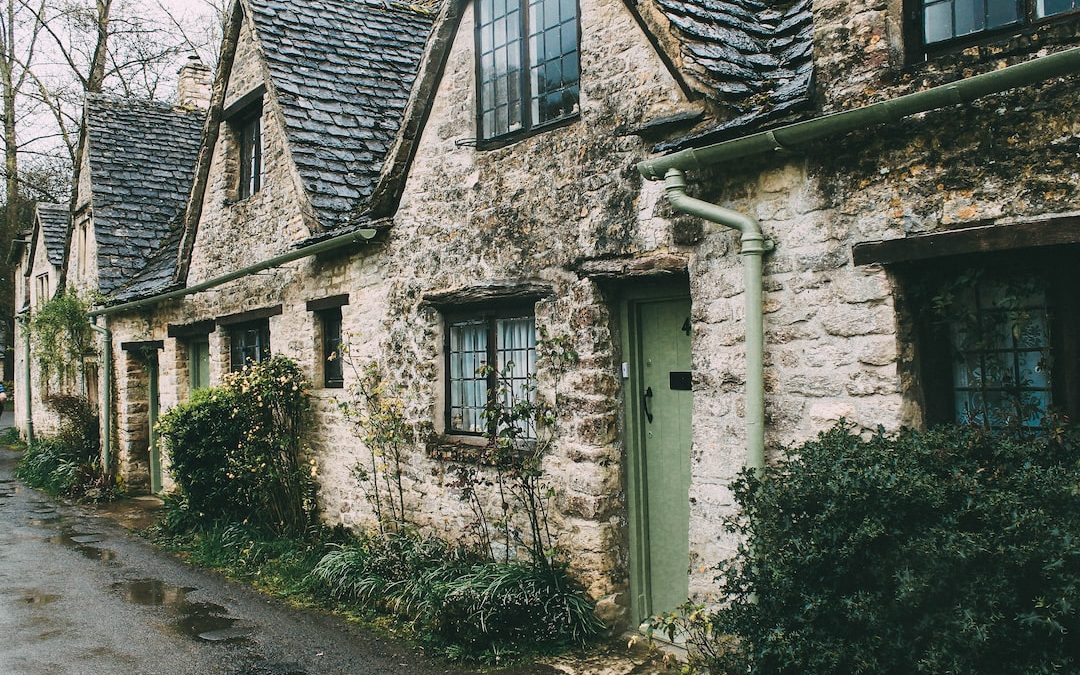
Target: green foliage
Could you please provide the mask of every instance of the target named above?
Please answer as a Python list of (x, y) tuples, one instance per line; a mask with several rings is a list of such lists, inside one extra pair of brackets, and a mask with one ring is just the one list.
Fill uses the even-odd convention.
[(174, 521), (207, 525), (218, 522), (242, 523), (286, 537), (300, 536), (312, 526), (316, 515), (314, 465), (301, 441), (309, 409), (309, 386), (296, 363), (285, 357), (276, 356), (225, 377), (221, 387), (196, 392), (188, 402), (174, 407), (162, 417), (158, 429), (170, 452), (171, 472), (182, 494), (177, 502), (190, 512)]
[(70, 451), (72, 449), (55, 439), (41, 438), (29, 444), (16, 469), (15, 475), (28, 485), (54, 495), (72, 495), (78, 492), (79, 486), (92, 480), (94, 474), (93, 467), (81, 461)]
[(34, 312), (30, 327), (33, 343), (33, 351), (37, 358), (43, 380), (55, 375), (71, 377), (81, 365), (84, 357), (94, 351), (93, 333), (89, 315), (89, 303), (72, 291), (53, 297)]
[(99, 426), (96, 412), (85, 397), (64, 395), (50, 397), (44, 402), (57, 413), (60, 420), (59, 428), (54, 435), (40, 438), (29, 444), (16, 470), (16, 475), (29, 485), (52, 494), (96, 500), (105, 500), (117, 497), (110, 483), (104, 479), (101, 472)]
[[(720, 593), (728, 604), (709, 618), (717, 633), (738, 636), (743, 668), (768, 673), (860, 673), (1049, 674), (1080, 670), (1080, 433), (1054, 428), (1037, 438), (994, 435), (972, 428), (949, 428), (862, 439), (842, 425), (797, 448), (759, 477), (745, 472), (732, 487), (744, 516), (731, 524), (745, 542), (737, 557), (720, 566)], [(740, 672), (728, 663), (705, 663), (718, 672)]]
[(304, 537), (284, 538), (269, 536), (262, 530), (236, 523), (215, 523), (193, 529), (169, 529), (177, 525), (176, 518), (187, 518), (188, 512), (174, 501), (166, 500), (165, 520), (150, 532), (157, 542), (172, 550), (183, 554), (194, 564), (222, 571), (234, 578), (255, 584), (260, 589), (302, 604), (322, 604), (326, 596), (322, 586), (310, 573), (333, 544), (344, 540), (342, 532), (323, 528), (312, 528)]
[(349, 357), (348, 344), (341, 347), (343, 361), (351, 366), (356, 376), (347, 398), (338, 403), (339, 408), (367, 449), (367, 458), (353, 467), (353, 474), (373, 509), (380, 532), (398, 531), (408, 527), (410, 505), (406, 499), (405, 482), (406, 454), (410, 448), (432, 432), (424, 426), (407, 421), (403, 401), (392, 395), (377, 366), (371, 363), (360, 369)]
[(583, 644), (598, 635), (603, 627), (593, 614), (593, 604), (583, 589), (561, 568), (524, 563), (492, 562), (483, 554), (405, 532), (366, 537), (325, 555), (312, 574), (325, 585), (333, 597), (364, 607), (390, 611), (410, 621), (419, 633), (447, 647), (451, 655), (498, 661), (512, 654)]
[(18, 446), (21, 442), (21, 438), (18, 429), (14, 427), (9, 427), (0, 431), (0, 446)]

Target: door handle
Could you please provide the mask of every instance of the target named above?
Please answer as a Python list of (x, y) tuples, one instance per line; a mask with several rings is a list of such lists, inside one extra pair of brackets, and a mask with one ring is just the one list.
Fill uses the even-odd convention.
[(643, 404), (644, 410), (647, 420), (650, 424), (653, 422), (654, 417), (649, 407), (650, 405), (650, 400), (654, 395), (651, 387), (649, 386), (643, 396)]

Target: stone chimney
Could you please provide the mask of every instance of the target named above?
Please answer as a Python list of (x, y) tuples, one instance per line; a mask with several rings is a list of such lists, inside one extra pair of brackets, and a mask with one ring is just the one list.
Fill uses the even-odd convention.
[(208, 109), (210, 104), (212, 87), (212, 70), (200, 61), (199, 56), (192, 54), (185, 65), (178, 70), (178, 84), (177, 105), (185, 108)]

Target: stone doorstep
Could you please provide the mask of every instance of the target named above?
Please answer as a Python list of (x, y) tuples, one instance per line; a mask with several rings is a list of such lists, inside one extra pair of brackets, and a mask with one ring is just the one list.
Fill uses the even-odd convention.
[(567, 675), (639, 675), (675, 672), (678, 663), (686, 661), (686, 650), (673, 645), (649, 638), (636, 631), (628, 631), (586, 654), (572, 654), (538, 660), (538, 663), (549, 667), (555, 672)]

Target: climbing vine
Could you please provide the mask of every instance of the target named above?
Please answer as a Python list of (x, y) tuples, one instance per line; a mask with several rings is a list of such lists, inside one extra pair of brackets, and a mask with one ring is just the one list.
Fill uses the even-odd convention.
[(83, 357), (94, 352), (94, 343), (89, 312), (89, 303), (71, 290), (53, 298), (36, 310), (30, 324), (34, 350), (43, 378), (47, 378), (54, 374), (64, 377), (73, 376), (82, 363)]

